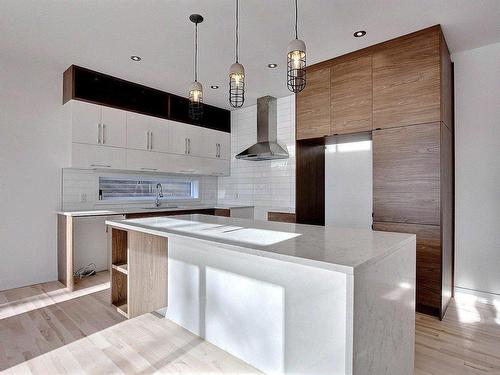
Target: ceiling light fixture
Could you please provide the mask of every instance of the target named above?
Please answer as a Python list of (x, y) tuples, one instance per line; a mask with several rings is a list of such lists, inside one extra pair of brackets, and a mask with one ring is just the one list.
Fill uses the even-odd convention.
[(298, 38), (297, 24), (298, 22), (298, 7), (297, 0), (295, 0), (295, 38), (288, 44), (287, 63), (287, 86), (290, 91), (297, 93), (303, 90), (306, 85), (306, 46), (304, 42)]
[(191, 85), (189, 91), (189, 117), (194, 120), (198, 120), (202, 118), (203, 112), (203, 87), (201, 83), (197, 81), (198, 47), (197, 28), (199, 23), (203, 22), (203, 17), (198, 14), (192, 14), (189, 18), (191, 22), (195, 23), (195, 39), (194, 66), (194, 80)]
[(211, 89), (219, 89), (219, 86), (217, 85), (211, 85), (211, 87), (210, 85)]
[(269, 69), (270, 68), (275, 68), (279, 65), (275, 63), (271, 63), (267, 65)]
[(358, 31), (357, 31), (353, 34), (355, 38), (356, 36), (357, 38), (362, 37), (366, 35), (366, 31), (362, 30)]
[(133, 55), (130, 57), (132, 61), (138, 62), (142, 60), (143, 59), (139, 56)]
[(235, 108), (242, 107), (244, 103), (244, 99), (245, 73), (243, 65), (238, 62), (239, 52), (239, 0), (236, 0), (236, 11), (235, 18), (236, 22), (235, 29), (235, 52), (236, 62), (231, 65), (229, 72), (229, 101), (231, 106)]

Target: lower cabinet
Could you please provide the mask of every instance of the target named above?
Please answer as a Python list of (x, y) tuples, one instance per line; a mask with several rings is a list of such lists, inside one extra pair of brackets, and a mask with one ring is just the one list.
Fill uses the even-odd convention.
[(373, 222), (373, 229), (379, 231), (386, 231), (417, 234), (416, 255), (416, 307), (417, 311), (434, 315), (441, 316), (442, 303), (443, 275), (442, 265), (447, 263), (443, 262), (443, 255), (441, 237), (441, 226), (413, 224)]

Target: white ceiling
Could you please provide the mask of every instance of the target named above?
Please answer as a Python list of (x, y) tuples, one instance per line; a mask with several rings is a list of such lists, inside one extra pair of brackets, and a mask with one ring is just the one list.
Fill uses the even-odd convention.
[[(199, 27), (199, 79), (205, 87), (205, 102), (229, 108), (227, 98), (227, 72), (234, 59), (234, 0), (0, 0), (0, 53), (15, 59), (28, 59), (40, 64), (51, 64), (62, 71), (72, 63), (184, 96), (193, 78), (193, 25), (187, 18), (192, 13), (201, 13), (206, 19)], [(306, 41), (308, 65), (436, 24), (442, 24), (451, 53), (500, 41), (500, 0), (299, 0), (299, 37)], [(294, 0), (240, 0), (240, 61), (246, 68), (246, 105), (255, 104), (256, 98), (264, 95), (285, 96), (289, 94), (286, 85), (285, 56), (287, 44), (293, 36)], [(360, 29), (366, 30), (368, 34), (362, 38), (353, 38), (352, 33)], [(144, 59), (138, 63), (130, 60), (130, 55), (139, 55)], [(279, 67), (273, 70), (266, 67), (269, 62), (279, 63)], [(209, 85), (220, 85), (220, 90), (211, 90)]]

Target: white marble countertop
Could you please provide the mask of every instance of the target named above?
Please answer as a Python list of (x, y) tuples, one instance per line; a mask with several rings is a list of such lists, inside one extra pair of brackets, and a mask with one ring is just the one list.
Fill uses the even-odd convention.
[[(123, 215), (125, 214), (140, 213), (169, 212), (190, 210), (211, 209), (226, 209), (247, 208), (251, 208), (254, 206), (236, 205), (198, 205), (170, 207), (166, 206), (157, 208), (153, 208), (151, 204), (151, 208), (139, 207), (132, 207), (124, 208), (122, 207), (114, 209), (103, 209), (64, 211), (58, 211), (57, 214), (74, 217), (97, 216)], [(147, 207), (147, 204), (143, 205)]]
[(105, 224), (118, 228), (142, 232), (165, 237), (187, 237), (217, 243), (220, 247), (239, 252), (306, 265), (353, 274), (398, 250), (411, 241), (415, 241), (416, 235), (410, 234), (371, 231), (367, 229), (356, 229), (273, 222), (194, 214), (123, 220), (108, 220)]

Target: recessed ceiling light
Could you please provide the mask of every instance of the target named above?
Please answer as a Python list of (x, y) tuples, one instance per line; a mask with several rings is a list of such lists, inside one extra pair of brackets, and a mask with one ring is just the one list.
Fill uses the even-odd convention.
[(211, 89), (219, 89), (219, 86), (217, 85), (211, 85), (211, 87), (210, 85)]
[(357, 30), (354, 34), (353, 33), (354, 37), (362, 37), (366, 35), (366, 31), (362, 30), (358, 31)]
[(136, 61), (137, 62), (142, 60), (143, 59), (139, 56), (133, 55), (130, 57), (133, 61)]
[(275, 63), (270, 63), (269, 65), (268, 63), (268, 68), (275, 68), (279, 65)]

